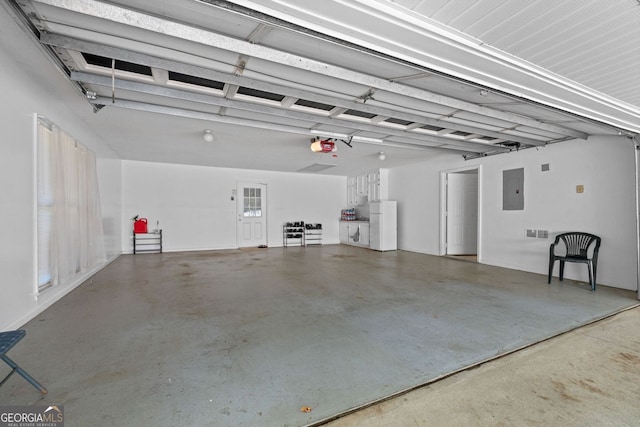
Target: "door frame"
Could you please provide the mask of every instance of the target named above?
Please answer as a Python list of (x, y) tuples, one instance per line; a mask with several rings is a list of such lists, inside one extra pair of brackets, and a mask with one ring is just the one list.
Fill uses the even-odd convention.
[(264, 194), (262, 202), (262, 209), (264, 220), (264, 244), (268, 246), (268, 194), (267, 196), (268, 189), (268, 185), (264, 183), (252, 181), (237, 181), (236, 185), (235, 194), (236, 200), (235, 207), (236, 237), (236, 247), (241, 249), (241, 235), (242, 231), (241, 222), (239, 219), (242, 213), (240, 207), (244, 196), (241, 189), (245, 187), (260, 186), (264, 186)]
[(477, 261), (479, 264), (482, 260), (482, 198), (482, 165), (473, 165), (469, 166), (444, 170), (440, 172), (440, 239), (439, 256), (447, 255), (447, 179), (449, 174), (457, 173), (476, 170), (478, 177), (478, 183), (477, 230)]
[(640, 301), (640, 138), (636, 135), (632, 140), (635, 153), (635, 190), (636, 212), (636, 253), (637, 257), (636, 286), (636, 291), (637, 297)]

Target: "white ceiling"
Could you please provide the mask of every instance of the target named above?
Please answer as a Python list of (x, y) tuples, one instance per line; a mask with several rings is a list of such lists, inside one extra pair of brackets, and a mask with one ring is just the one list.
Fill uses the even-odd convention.
[(636, 106), (640, 106), (640, 8), (637, 0), (588, 0), (530, 1), (479, 0), (471, 2), (444, 0), (414, 1), (394, 1), (419, 14), (480, 40), (486, 44), (616, 99)]
[[(9, 13), (23, 12), (32, 30), (87, 99), (87, 109), (77, 113), (123, 159), (295, 172), (316, 164), (333, 165), (319, 173), (347, 175), (378, 167), (393, 167), (445, 153), (474, 157), (533, 147), (596, 134), (631, 135), (640, 131), (640, 4), (635, 0), (564, 1), (464, 0), (396, 1), (339, 0), (314, 2), (264, 0), (248, 1), (182, 0), (163, 2), (145, 0), (105, 2), (92, 0), (25, 0), (3, 4)], [(314, 132), (336, 139), (337, 153), (313, 153), (308, 149)], [(202, 139), (204, 129), (211, 129), (215, 138), (210, 143)], [(378, 160), (380, 150), (386, 153), (386, 161)]]

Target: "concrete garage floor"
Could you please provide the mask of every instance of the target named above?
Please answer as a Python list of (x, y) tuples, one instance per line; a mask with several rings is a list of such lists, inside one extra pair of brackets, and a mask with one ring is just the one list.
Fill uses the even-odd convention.
[[(602, 318), (638, 303), (635, 293), (600, 286), (595, 294), (586, 285), (569, 281), (546, 284), (545, 276), (401, 251), (383, 253), (341, 245), (328, 245), (320, 247), (131, 255), (121, 257), (25, 326), (29, 334), (9, 354), (50, 390), (45, 398), (16, 374), (0, 390), (0, 403), (9, 405), (64, 404), (66, 426), (109, 425), (146, 426), (294, 426), (324, 422), (339, 414), (406, 391), (456, 371)], [(499, 393), (507, 379), (499, 375), (486, 387)]]
[(636, 427), (640, 420), (640, 308), (634, 308), (602, 321), (585, 326), (563, 335), (482, 365), (478, 368), (462, 372), (414, 391), (372, 406), (329, 423), (325, 427), (361, 427), (434, 426), (460, 427), (489, 426), (551, 426), (574, 427), (597, 426)]

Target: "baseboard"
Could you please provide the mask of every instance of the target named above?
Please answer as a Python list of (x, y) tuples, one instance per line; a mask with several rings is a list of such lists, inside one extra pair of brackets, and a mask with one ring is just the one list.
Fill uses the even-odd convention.
[(35, 296), (37, 302), (35, 308), (20, 318), (10, 324), (5, 330), (13, 330), (21, 328), (56, 302), (85, 282), (97, 273), (117, 259), (122, 254), (117, 254), (103, 263), (86, 272), (79, 275), (67, 284), (51, 287), (39, 294)]

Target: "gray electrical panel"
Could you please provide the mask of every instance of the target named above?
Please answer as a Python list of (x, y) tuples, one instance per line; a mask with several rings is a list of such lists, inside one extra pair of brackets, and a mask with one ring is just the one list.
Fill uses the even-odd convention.
[(503, 171), (503, 210), (524, 210), (524, 168), (519, 168), (517, 169), (507, 170)]

